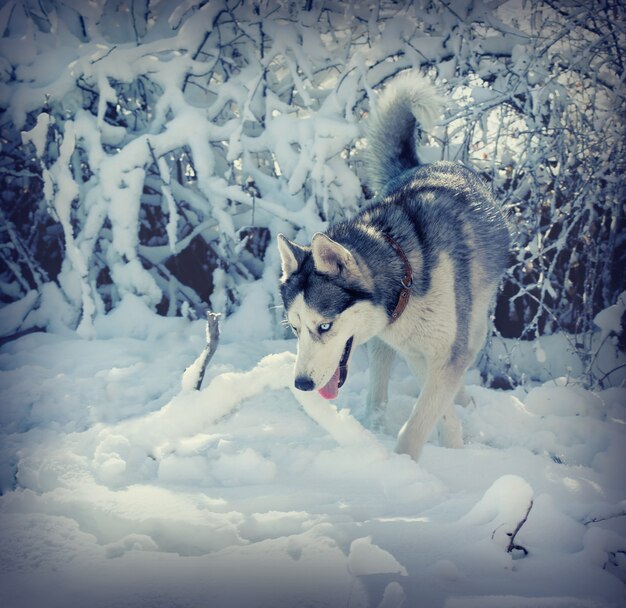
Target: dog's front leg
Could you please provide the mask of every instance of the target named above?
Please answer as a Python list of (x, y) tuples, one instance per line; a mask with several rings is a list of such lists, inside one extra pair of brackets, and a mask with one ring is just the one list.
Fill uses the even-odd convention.
[(389, 378), (392, 364), (395, 357), (395, 351), (388, 345), (377, 337), (373, 337), (367, 343), (367, 347), (369, 359), (369, 386), (367, 400), (367, 407), (368, 415), (373, 416), (378, 416), (380, 412), (382, 405), (387, 403), (388, 399), (388, 390)]
[[(459, 370), (457, 366), (447, 365), (434, 365), (430, 364), (428, 369), (424, 386), (409, 418), (400, 431), (396, 447), (396, 452), (409, 454), (414, 460), (418, 460), (423, 447), (438, 421), (443, 415), (450, 416), (455, 396), (461, 387), (463, 379), (463, 372)], [(458, 438), (460, 434), (460, 425), (455, 417), (444, 422), (445, 425), (459, 426), (454, 431)], [(453, 443), (458, 443), (457, 439)]]

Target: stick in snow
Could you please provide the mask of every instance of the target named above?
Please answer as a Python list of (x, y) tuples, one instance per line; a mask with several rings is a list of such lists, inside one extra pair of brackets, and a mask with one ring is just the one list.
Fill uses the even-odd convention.
[(515, 550), (522, 551), (524, 554), (524, 556), (528, 555), (528, 550), (524, 547), (515, 543), (515, 538), (518, 533), (527, 520), (530, 512), (533, 506), (533, 501), (531, 500), (526, 513), (522, 520), (518, 523), (516, 528), (515, 528), (514, 532), (510, 533), (509, 532), (510, 540), (509, 544), (507, 548), (507, 553), (510, 553)]
[(216, 351), (219, 341), (220, 334), (219, 321), (220, 313), (214, 313), (209, 311), (207, 314), (207, 319), (206, 334), (207, 344), (201, 356), (201, 361), (199, 361), (200, 368), (197, 380), (195, 386), (195, 390), (200, 390), (201, 386), (207, 366)]

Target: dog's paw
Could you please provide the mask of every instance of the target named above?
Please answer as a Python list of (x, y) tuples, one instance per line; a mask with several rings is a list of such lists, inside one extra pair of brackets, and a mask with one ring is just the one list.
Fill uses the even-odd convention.
[(439, 439), (441, 445), (448, 448), (459, 449), (463, 448), (462, 428), (460, 423), (456, 416), (448, 416), (444, 415), (440, 421), (439, 430)]
[(441, 445), (448, 448), (457, 449), (461, 449), (464, 447), (464, 443), (462, 437), (460, 433), (446, 433), (443, 429), (440, 435), (440, 439)]
[(384, 409), (380, 408), (374, 409), (368, 408), (366, 412), (366, 424), (369, 429), (374, 432), (386, 432), (386, 413)]
[(399, 454), (408, 454), (414, 461), (418, 460), (422, 450), (423, 443), (417, 440), (406, 424), (399, 433), (395, 449), (395, 452)]

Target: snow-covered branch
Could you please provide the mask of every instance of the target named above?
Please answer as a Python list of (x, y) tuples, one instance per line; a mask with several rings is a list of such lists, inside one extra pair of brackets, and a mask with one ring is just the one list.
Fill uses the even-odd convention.
[[(507, 208), (518, 245), (496, 309), (496, 329), (503, 337), (528, 339), (561, 330), (584, 337), (591, 333), (594, 316), (623, 292), (624, 236), (624, 93), (621, 83), (626, 45), (622, 3), (611, 0), (576, 7), (540, 0), (514, 13), (499, 3), (399, 3), (387, 1), (354, 4), (242, 2), (141, 3), (73, 4), (62, 9), (27, 1), (6, 3), (0, 11), (3, 70), (2, 182), (3, 244), (0, 250), (0, 296), (5, 304), (23, 298), (33, 289), (42, 291), (39, 317), (92, 336), (94, 319), (116, 308), (126, 294), (136, 294), (159, 313), (204, 316), (207, 307), (228, 314), (238, 309), (249, 283), (278, 272), (278, 258), (268, 245), (279, 230), (303, 241), (331, 221), (350, 216), (370, 196), (361, 174), (362, 124), (375, 91), (401, 70), (426, 70), (455, 101), (435, 135), (422, 150), (425, 159), (458, 159), (478, 167)], [(263, 282), (270, 307), (277, 295), (275, 281)], [(594, 357), (588, 342), (582, 357)]]

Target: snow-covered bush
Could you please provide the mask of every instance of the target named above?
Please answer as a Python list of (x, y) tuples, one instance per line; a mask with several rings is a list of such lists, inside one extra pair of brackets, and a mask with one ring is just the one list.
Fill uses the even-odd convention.
[(279, 230), (302, 241), (331, 221), (348, 216), (372, 194), (361, 185), (362, 124), (375, 91), (401, 70), (427, 71), (455, 100), (436, 135), (423, 148), (424, 157), (459, 159), (478, 167), (508, 209), (517, 244), (496, 310), (496, 328), (504, 337), (529, 338), (563, 329), (577, 335), (582, 356), (591, 356), (589, 337), (593, 318), (623, 291), (624, 158), (624, 6), (615, 0), (568, 5), (545, 0), (527, 3), (441, 2), (292, 2), (221, 0), (66, 1), (10, 0), (0, 8), (0, 58), (2, 69), (2, 244), (0, 248), (0, 297), (3, 303), (17, 302), (10, 331), (37, 326), (76, 329), (82, 336), (92, 336), (94, 320), (117, 306), (126, 294), (136, 294), (161, 314), (202, 315), (207, 307), (229, 313), (238, 308), (249, 284), (257, 280), (271, 310), (275, 308), (277, 260), (271, 241)]

